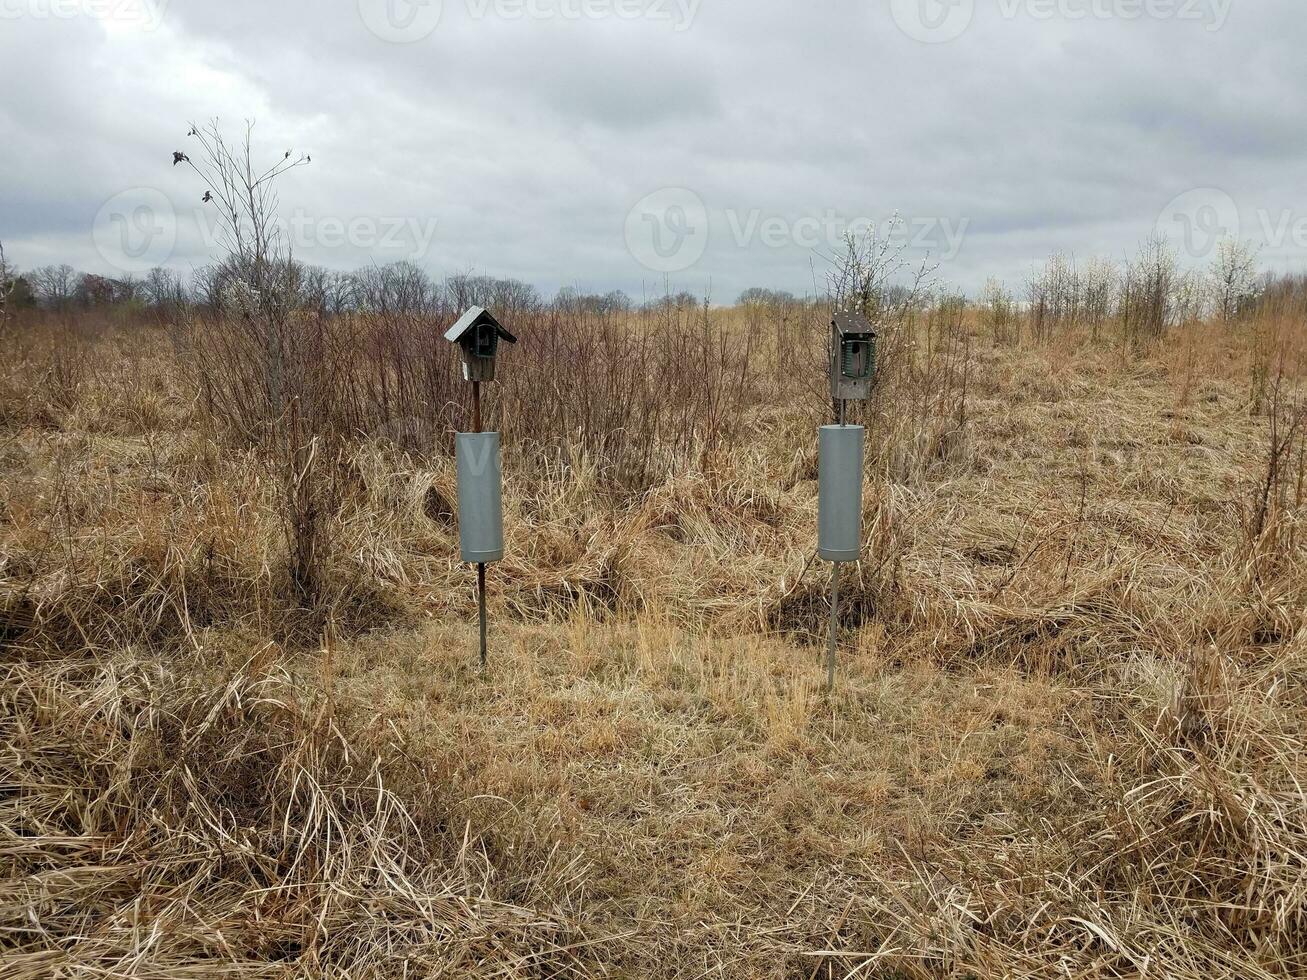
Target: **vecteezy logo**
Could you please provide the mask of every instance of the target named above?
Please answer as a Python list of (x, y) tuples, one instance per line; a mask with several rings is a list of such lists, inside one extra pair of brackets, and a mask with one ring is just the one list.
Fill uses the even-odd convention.
[(0, 0), (0, 21), (28, 17), (40, 20), (70, 20), (83, 17), (96, 19), (109, 24), (139, 26), (144, 32), (152, 32), (159, 27), (170, 0), (25, 0)]
[(891, 0), (891, 10), (893, 18), (901, 31), (913, 39), (926, 43), (941, 43), (953, 40), (962, 35), (971, 24), (975, 11), (975, 0)]
[(140, 273), (168, 262), (176, 243), (177, 229), (176, 214), (169, 199), (157, 189), (141, 187), (127, 190), (113, 196), (102, 205), (95, 217), (92, 228), (92, 237), (96, 250), (106, 263), (123, 273)]
[(1240, 234), (1241, 221), (1238, 206), (1229, 194), (1217, 188), (1204, 187), (1184, 192), (1173, 199), (1159, 215), (1155, 229), (1158, 238), (1178, 243), (1183, 252), (1194, 259), (1205, 259), (1211, 256), (1222, 239), (1237, 239)]
[(441, 0), (357, 0), (360, 17), (370, 32), (383, 41), (394, 43), (411, 43), (425, 39), (437, 28), (441, 17), (443, 4)]
[(709, 228), (708, 213), (703, 201), (695, 192), (685, 188), (664, 188), (642, 198), (629, 212), (625, 224), (625, 239), (630, 254), (649, 270), (661, 273), (679, 272), (691, 267), (702, 257), (707, 245)]

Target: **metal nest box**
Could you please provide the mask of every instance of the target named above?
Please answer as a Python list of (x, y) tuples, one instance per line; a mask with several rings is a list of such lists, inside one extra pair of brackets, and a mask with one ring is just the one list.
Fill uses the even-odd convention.
[(490, 312), (479, 306), (469, 308), (445, 334), (445, 339), (458, 344), (462, 352), (465, 380), (476, 382), (495, 380), (495, 361), (500, 340), (510, 343), (516, 343), (516, 337), (504, 327)]
[(876, 368), (876, 334), (870, 322), (862, 315), (849, 311), (836, 311), (831, 322), (831, 396), (838, 400), (866, 400), (870, 395)]

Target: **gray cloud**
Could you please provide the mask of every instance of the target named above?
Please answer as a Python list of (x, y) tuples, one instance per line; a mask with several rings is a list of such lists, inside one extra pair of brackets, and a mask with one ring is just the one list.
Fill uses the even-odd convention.
[[(1195, 188), (1213, 188), (1235, 201), (1241, 234), (1256, 241), (1307, 212), (1299, 178), (1307, 65), (1300, 55), (1307, 29), (1296, 0), (1235, 0), (1217, 31), (1215, 0), (1198, 0), (1205, 20), (1129, 16), (1125, 0), (1057, 0), (1048, 18), (1040, 5), (981, 0), (961, 36), (943, 43), (919, 40), (900, 25), (912, 2), (704, 0), (692, 9), (661, 0), (642, 18), (623, 0), (446, 0), (437, 25), (412, 43), (389, 43), (366, 26), (386, 0), (336, 3), (170, 0), (154, 29), (93, 14), (94, 0), (49, 16), (49, 0), (0, 0), (0, 111), (0, 234), (12, 258), (25, 265), (62, 260), (91, 271), (114, 272), (94, 234), (107, 201), (139, 218), (130, 189), (155, 190), (178, 217), (169, 263), (183, 269), (209, 261), (214, 252), (194, 177), (169, 164), (172, 149), (186, 149), (186, 124), (218, 116), (233, 130), (254, 116), (256, 149), (274, 159), (287, 147), (307, 148), (314, 163), (287, 176), (279, 194), (301, 258), (339, 268), (410, 257), (437, 275), (470, 269), (524, 278), (543, 288), (658, 290), (665, 276), (647, 248), (669, 249), (699, 212), (674, 209), (628, 219), (631, 208), (663, 188), (685, 188), (702, 204), (707, 236), (696, 262), (666, 273), (674, 285), (728, 299), (755, 283), (807, 292), (820, 282), (830, 229), (900, 211), (908, 223), (911, 255), (942, 258), (941, 275), (963, 289), (975, 289), (988, 275), (1019, 276), (1053, 249), (1122, 257), (1149, 235), (1174, 198)], [(1271, 265), (1300, 263), (1307, 246), (1282, 233), (1264, 249)], [(430, 10), (390, 0), (399, 15), (430, 16)]]

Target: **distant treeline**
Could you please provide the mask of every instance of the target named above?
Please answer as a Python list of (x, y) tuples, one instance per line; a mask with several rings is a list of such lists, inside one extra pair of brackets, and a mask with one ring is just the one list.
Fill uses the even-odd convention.
[[(450, 307), (487, 306), (508, 315), (549, 308), (611, 313), (671, 305), (683, 309), (705, 304), (705, 299), (689, 292), (666, 290), (655, 298), (637, 302), (622, 290), (591, 294), (566, 286), (551, 297), (545, 297), (533, 286), (520, 280), (461, 273), (438, 280), (413, 263), (405, 261), (342, 272), (295, 261), (281, 262), (274, 274), (279, 287), (295, 297), (297, 307), (323, 314), (413, 312), (432, 312)], [(0, 283), (12, 311), (35, 308), (53, 311), (119, 306), (167, 313), (196, 306), (219, 312), (229, 304), (232, 286), (243, 278), (237, 261), (201, 267), (187, 278), (171, 268), (156, 267), (141, 275), (106, 276), (81, 272), (67, 264), (49, 265), (22, 272), (10, 270)], [(743, 305), (806, 307), (814, 301), (785, 291), (756, 287), (745, 290), (737, 299)]]
[[(106, 276), (81, 272), (66, 263), (19, 271), (5, 264), (0, 250), (0, 311), (43, 310), (54, 312), (106, 308), (155, 313), (166, 318), (191, 309), (221, 314), (230, 307), (235, 286), (261, 281), (290, 300), (290, 307), (312, 313), (439, 314), (477, 304), (509, 316), (546, 310), (609, 315), (640, 310), (691, 309), (709, 304), (709, 298), (667, 287), (657, 296), (637, 301), (621, 290), (592, 294), (567, 286), (549, 298), (521, 280), (466, 273), (438, 279), (407, 260), (345, 272), (289, 260), (266, 260), (259, 274), (241, 268), (239, 258), (197, 268), (189, 277), (160, 266), (140, 275)], [(1014, 289), (993, 278), (972, 298), (939, 286), (923, 291), (891, 282), (878, 282), (876, 303), (887, 308), (961, 305), (972, 307), (1000, 341), (1024, 334), (1039, 342), (1067, 328), (1097, 329), (1110, 324), (1122, 324), (1127, 335), (1156, 336), (1181, 323), (1214, 317), (1229, 322), (1256, 314), (1269, 306), (1307, 311), (1307, 273), (1276, 274), (1258, 270), (1256, 251), (1238, 242), (1224, 242), (1206, 267), (1181, 270), (1171, 249), (1164, 242), (1150, 241), (1132, 261), (1117, 262), (1099, 258), (1080, 263), (1066, 253), (1054, 254)], [(830, 297), (797, 296), (785, 290), (751, 287), (738, 294), (736, 305), (782, 313), (806, 311), (828, 302)]]

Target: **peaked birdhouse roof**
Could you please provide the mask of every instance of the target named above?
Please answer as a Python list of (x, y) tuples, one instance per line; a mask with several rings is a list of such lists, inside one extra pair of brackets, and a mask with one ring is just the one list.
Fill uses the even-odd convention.
[(874, 336), (875, 332), (870, 322), (862, 315), (849, 311), (837, 311), (832, 318), (832, 326), (842, 334), (870, 334)]
[(504, 327), (490, 312), (479, 306), (471, 306), (445, 334), (445, 339), (452, 342), (457, 342), (470, 330), (477, 326), (484, 324), (494, 325), (499, 338), (509, 343), (516, 343), (516, 337)]

